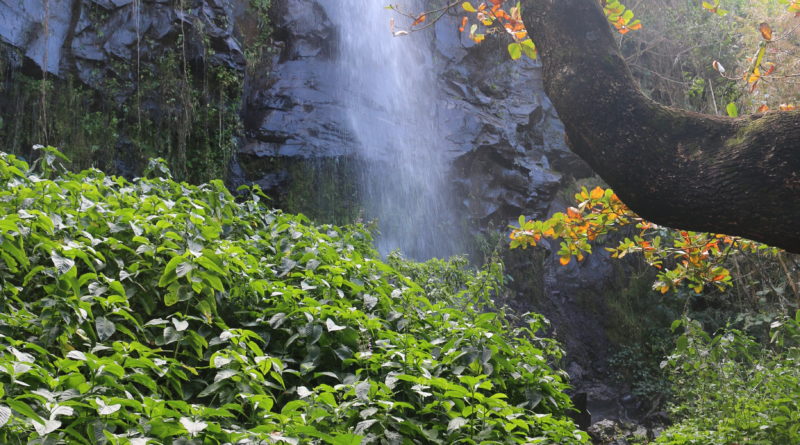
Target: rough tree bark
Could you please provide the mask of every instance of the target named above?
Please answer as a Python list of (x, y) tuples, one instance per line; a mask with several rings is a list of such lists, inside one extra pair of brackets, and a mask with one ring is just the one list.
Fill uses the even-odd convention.
[(543, 65), (544, 88), (564, 123), (571, 149), (595, 170), (630, 208), (646, 219), (667, 227), (742, 236), (800, 254), (800, 112), (776, 112), (733, 118), (704, 115), (663, 106), (645, 97), (638, 88), (618, 50), (607, 21), (597, 0), (523, 0), (523, 18), (537, 46)]

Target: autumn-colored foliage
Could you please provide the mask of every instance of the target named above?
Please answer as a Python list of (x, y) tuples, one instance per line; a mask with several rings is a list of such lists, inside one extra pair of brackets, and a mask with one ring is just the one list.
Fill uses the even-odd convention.
[[(391, 32), (396, 36), (406, 35), (412, 32), (427, 28), (449, 11), (460, 5), (460, 9), (469, 14), (462, 17), (459, 28), (459, 32), (468, 32), (468, 37), (476, 43), (481, 43), (489, 34), (508, 34), (512, 40), (507, 47), (510, 57), (515, 60), (520, 58), (523, 54), (532, 59), (537, 57), (536, 47), (530, 37), (521, 17), (521, 5), (519, 1), (497, 0), (491, 0), (479, 3), (476, 7), (472, 2), (456, 0), (448, 3), (444, 6), (430, 11), (419, 13), (408, 13), (396, 5), (390, 5), (386, 7), (393, 10), (412, 21), (406, 29), (396, 29), (394, 20), (391, 21)], [(634, 13), (617, 0), (601, 0), (604, 11), (612, 26), (621, 34), (625, 34), (633, 30), (641, 29), (642, 25), (639, 20), (634, 20)], [(429, 21), (430, 16), (435, 18)]]
[[(578, 204), (545, 220), (537, 221), (520, 218), (520, 227), (511, 232), (511, 248), (534, 246), (544, 238), (561, 240), (558, 254), (562, 265), (568, 265), (574, 256), (579, 262), (592, 251), (592, 243), (602, 236), (629, 226), (633, 234), (623, 239), (617, 247), (607, 249), (614, 258), (621, 258), (631, 253), (641, 253), (647, 263), (660, 270), (654, 288), (664, 293), (685, 284), (699, 294), (708, 285), (723, 289), (732, 283), (731, 275), (724, 263), (732, 253), (746, 251), (763, 251), (774, 255), (778, 250), (751, 241), (729, 236), (668, 229), (643, 220), (624, 205), (611, 190), (597, 187), (590, 191), (584, 189), (576, 195)], [(508, 0), (487, 0), (476, 5), (470, 1), (452, 1), (439, 9), (419, 14), (404, 13), (395, 6), (389, 6), (412, 21), (407, 31), (392, 31), (398, 36), (430, 26), (434, 21), (459, 6), (466, 14), (460, 20), (459, 32), (468, 32), (468, 37), (476, 43), (481, 43), (490, 34), (503, 34), (511, 37), (507, 50), (512, 59), (519, 59), (523, 54), (536, 59), (536, 48), (522, 20), (520, 2)], [(768, 22), (762, 22), (756, 28), (759, 35), (758, 49), (748, 61), (747, 70), (730, 76), (721, 62), (714, 60), (713, 67), (722, 76), (732, 80), (745, 81), (751, 93), (769, 77), (775, 75), (778, 63), (766, 59), (773, 56), (769, 49), (788, 36), (795, 28), (783, 35), (776, 33)], [(617, 0), (599, 0), (611, 26), (622, 35), (642, 28), (642, 23), (634, 18), (634, 12)], [(702, 9), (721, 17), (727, 16), (730, 11), (721, 7), (721, 0), (701, 1)], [(775, 0), (789, 12), (800, 15), (800, 0)], [(737, 105), (731, 102), (726, 108), (728, 115), (735, 117), (739, 114)], [(782, 111), (793, 111), (796, 107), (790, 103), (781, 103), (777, 108)], [(756, 111), (764, 113), (771, 109), (763, 103)], [(439, 14), (433, 21), (428, 16)]]
[[(765, 103), (779, 99), (787, 92), (787, 88), (781, 85), (781, 81), (796, 78), (798, 45), (796, 39), (793, 35), (798, 28), (796, 21), (800, 14), (800, 0), (775, 0), (775, 4), (770, 10), (771, 14), (768, 19), (774, 23), (763, 21), (756, 26), (747, 24), (742, 30), (743, 47), (749, 52), (753, 46), (758, 46), (751, 57), (742, 57), (743, 67), (738, 74), (729, 75), (719, 61), (713, 61), (713, 67), (721, 76), (731, 80), (743, 81), (747, 86), (747, 91), (752, 95), (769, 83), (773, 84), (763, 92), (759, 101), (756, 94), (751, 100), (754, 112), (764, 113), (772, 109)], [(703, 7), (708, 11), (721, 16), (726, 16), (730, 12), (719, 8), (720, 0), (716, 0), (713, 4), (703, 1)], [(774, 107), (781, 111), (792, 111), (795, 105), (784, 103)], [(736, 22), (745, 23), (749, 17), (733, 17)]]
[(729, 255), (744, 251), (762, 251), (776, 255), (778, 250), (752, 241), (730, 236), (668, 229), (644, 220), (629, 209), (611, 189), (595, 188), (590, 191), (584, 187), (575, 197), (576, 206), (555, 214), (547, 220), (528, 220), (520, 216), (519, 228), (515, 228), (510, 235), (512, 248), (535, 246), (543, 239), (561, 240), (558, 255), (563, 266), (569, 264), (573, 257), (579, 261), (592, 252), (592, 243), (602, 236), (633, 225), (635, 229), (616, 246), (606, 248), (614, 258), (622, 258), (631, 253), (640, 253), (648, 264), (658, 269), (658, 276), (653, 288), (663, 293), (676, 289), (682, 285), (686, 285), (698, 294), (710, 285), (722, 290), (732, 284), (731, 274), (724, 264)]

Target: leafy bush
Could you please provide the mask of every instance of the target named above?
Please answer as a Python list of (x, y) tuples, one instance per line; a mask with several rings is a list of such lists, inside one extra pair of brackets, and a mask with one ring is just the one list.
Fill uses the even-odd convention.
[(674, 387), (678, 402), (672, 409), (673, 414), (680, 422), (666, 431), (656, 442), (664, 444), (697, 444), (708, 445), (740, 443), (763, 444), (800, 444), (800, 311), (795, 318), (785, 318), (772, 324), (771, 345), (766, 347), (741, 331), (730, 329), (712, 337), (705, 332), (698, 323), (684, 320), (685, 334), (678, 338), (676, 351), (666, 364), (673, 374)]
[[(543, 320), (533, 317), (528, 328), (516, 329), (495, 312), (481, 312), (492, 292), (477, 292), (498, 284), (491, 269), (471, 275), (458, 263), (416, 265), (394, 258), (394, 268), (379, 259), (364, 229), (312, 225), (304, 218), (264, 207), (259, 189), (247, 190), (248, 199), (238, 203), (219, 180), (196, 187), (171, 180), (163, 163), (153, 162), (146, 176), (131, 182), (92, 169), (79, 173), (56, 173), (57, 151), (45, 147), (37, 173), (12, 155), (0, 155), (0, 443), (132, 444), (167, 443), (201, 444), (236, 443), (585, 443), (587, 439), (564, 414), (570, 406), (562, 377), (547, 364), (559, 352), (552, 343), (534, 338)], [(408, 278), (439, 267), (450, 271), (459, 279), (418, 283)]]

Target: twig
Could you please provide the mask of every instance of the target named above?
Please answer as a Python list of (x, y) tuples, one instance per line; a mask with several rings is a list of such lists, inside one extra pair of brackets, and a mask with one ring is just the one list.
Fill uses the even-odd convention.
[(719, 112), (716, 101), (713, 86), (711, 79), (708, 79), (708, 81), (712, 98), (712, 102), (714, 107), (715, 115), (719, 115)]

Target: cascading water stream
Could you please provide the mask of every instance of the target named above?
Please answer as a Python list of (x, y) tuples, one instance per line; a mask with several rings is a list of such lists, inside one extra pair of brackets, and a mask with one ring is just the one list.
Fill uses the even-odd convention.
[[(386, 0), (335, 0), (335, 10), (331, 15), (339, 30), (339, 82), (342, 98), (364, 168), (360, 181), (367, 219), (377, 219), (381, 233), (376, 241), (382, 255), (399, 248), (406, 256), (420, 260), (462, 253), (461, 225), (455, 214), (448, 176), (448, 161), (443, 150), (443, 133), (436, 128), (435, 117), (438, 96), (432, 64), (425, 61), (433, 54), (423, 34), (393, 38), (388, 23), (395, 13), (386, 9)], [(417, 5), (407, 4), (410, 9)]]

